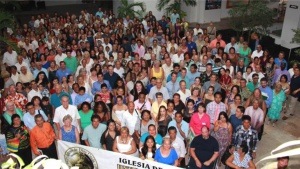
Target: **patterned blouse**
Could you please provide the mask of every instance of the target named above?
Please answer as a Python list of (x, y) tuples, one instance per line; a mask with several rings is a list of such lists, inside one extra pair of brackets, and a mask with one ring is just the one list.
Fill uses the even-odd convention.
[[(18, 93), (17, 92), (15, 96), (9, 95), (8, 95), (5, 100), (5, 104), (6, 106), (7, 102), (11, 101), (15, 104), (16, 108), (18, 108), (22, 110), (22, 112), (25, 112), (25, 107), (28, 102), (27, 98), (22, 94)], [(6, 107), (3, 108), (6, 109)]]
[(249, 165), (248, 164), (251, 159), (250, 155), (248, 153), (246, 154), (245, 155), (242, 161), (240, 161), (240, 156), (238, 152), (236, 151), (233, 152), (234, 156), (233, 164), (241, 168), (249, 168)]

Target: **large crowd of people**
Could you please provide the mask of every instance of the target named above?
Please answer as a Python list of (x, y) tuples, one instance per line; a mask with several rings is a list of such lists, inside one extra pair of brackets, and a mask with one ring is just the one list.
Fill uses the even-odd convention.
[(146, 160), (154, 160), (161, 163), (182, 167), (210, 169), (224, 165), (228, 168), (243, 168), (252, 169), (256, 168), (252, 160), (256, 158), (257, 147), (264, 131), (264, 125), (275, 125), (280, 119), (285, 120), (294, 115), (300, 94), (300, 79), (299, 64), (288, 65), (283, 52), (273, 55), (260, 43), (259, 35), (253, 33), (249, 43), (242, 37), (232, 37), (229, 42), (225, 42), (212, 22), (204, 30), (199, 23), (192, 29), (184, 18), (180, 18), (176, 10), (168, 17), (156, 18), (151, 11), (142, 19), (126, 17), (117, 19), (111, 11), (102, 11), (101, 7), (96, 11), (81, 10), (79, 15), (66, 13), (62, 16), (56, 13), (33, 16), (29, 22), (16, 28), (15, 32), (9, 35), (12, 43), (16, 43), (20, 50), (15, 52), (10, 45), (2, 58), (6, 71), (1, 71), (2, 99), (4, 104), (1, 119), (1, 133), (6, 135), (8, 150), (21, 156), (27, 165), (32, 161), (31, 153), (37, 156), (42, 153), (57, 159), (55, 140), (61, 140), (139, 157)]

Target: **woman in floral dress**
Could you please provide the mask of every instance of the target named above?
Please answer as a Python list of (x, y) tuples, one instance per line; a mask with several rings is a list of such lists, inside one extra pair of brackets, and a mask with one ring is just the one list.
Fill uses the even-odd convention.
[(272, 103), (269, 109), (267, 114), (269, 118), (268, 125), (271, 121), (273, 126), (274, 127), (276, 122), (280, 119), (280, 113), (282, 110), (282, 106), (284, 102), (286, 97), (284, 91), (282, 89), (282, 85), (278, 83), (275, 86), (274, 90), (273, 88), (273, 98)]
[(219, 116), (217, 121), (215, 122), (214, 127), (212, 134), (213, 137), (215, 137), (219, 144), (219, 157), (218, 164), (220, 167), (221, 163), (221, 158), (226, 150), (226, 149), (231, 142), (232, 134), (232, 126), (229, 121), (228, 116), (226, 112), (220, 112)]

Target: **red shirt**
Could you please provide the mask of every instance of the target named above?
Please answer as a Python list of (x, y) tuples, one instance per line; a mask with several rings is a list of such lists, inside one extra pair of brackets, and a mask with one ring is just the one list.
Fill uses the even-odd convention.
[(201, 135), (201, 132), (202, 126), (208, 126), (206, 127), (210, 128), (210, 118), (208, 114), (204, 113), (201, 119), (200, 118), (198, 112), (196, 113), (194, 113), (191, 118), (190, 123), (190, 128), (192, 128), (196, 136), (197, 135)]

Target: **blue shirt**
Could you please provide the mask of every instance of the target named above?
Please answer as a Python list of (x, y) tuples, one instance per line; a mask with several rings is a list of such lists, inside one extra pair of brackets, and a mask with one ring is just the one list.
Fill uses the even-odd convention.
[[(171, 81), (171, 74), (173, 73), (170, 73), (167, 78), (167, 82)], [(177, 77), (180, 77), (181, 76), (181, 72), (178, 72)]]
[[(179, 82), (172, 83), (174, 82), (170, 81), (166, 83), (165, 87), (167, 88), (169, 95), (170, 99), (171, 98), (173, 97), (173, 93), (174, 94), (180, 89)], [(174, 83), (174, 93), (172, 92), (173, 86)]]
[(273, 92), (271, 88), (267, 86), (266, 88), (262, 88), (262, 86), (259, 87), (259, 88), (262, 93), (262, 95), (266, 103), (267, 108), (269, 108), (272, 102), (273, 96)]
[[(162, 145), (163, 138), (162, 137), (160, 134), (156, 134), (155, 140), (156, 144)], [(146, 133), (145, 133), (141, 136), (140, 140), (143, 144), (145, 142), (146, 138), (149, 134), (148, 132)]]
[(185, 79), (182, 79), (181, 75), (179, 78), (178, 76), (176, 81), (180, 83), (181, 80), (183, 80), (186, 82), (186, 89), (189, 89), (190, 88), (190, 84), (189, 79), (186, 75), (184, 78)]
[(98, 148), (102, 148), (102, 146), (100, 142), (101, 137), (102, 135), (105, 131), (107, 127), (106, 125), (100, 123), (98, 127), (96, 128), (93, 127), (92, 124), (88, 125), (84, 130), (82, 137), (82, 140), (87, 140), (89, 143), (91, 147)]
[(50, 99), (50, 103), (55, 107), (53, 108), (56, 108), (62, 105), (60, 101), (61, 97), (66, 95), (67, 96), (69, 97), (69, 104), (73, 105), (72, 104), (72, 100), (69, 94), (65, 93), (66, 92), (61, 92), (59, 96), (55, 93), (51, 95)]
[(166, 157), (162, 157), (164, 156), (162, 155), (160, 149), (161, 148), (157, 149), (155, 155), (154, 160), (160, 163), (161, 163), (169, 165), (174, 165), (175, 162), (178, 158), (178, 156), (174, 148), (171, 148), (170, 154)]
[(195, 79), (196, 77), (200, 77), (200, 72), (195, 71), (197, 72), (193, 73), (190, 73), (192, 72), (188, 71), (186, 76), (188, 77), (190, 85), (194, 84)]
[(86, 101), (90, 103), (93, 101), (93, 97), (86, 93), (83, 94), (85, 95), (80, 95), (78, 94), (75, 98), (75, 105), (77, 106), (82, 103)]
[(98, 15), (101, 19), (103, 15), (103, 12), (101, 11), (97, 11), (95, 15), (96, 15), (96, 18)]
[(121, 79), (119, 75), (116, 73), (114, 71), (112, 75), (111, 75), (108, 73), (104, 74), (104, 79), (108, 81), (110, 84), (110, 86), (115, 86), (116, 83), (118, 79)]
[(188, 51), (191, 55), (192, 54), (192, 50), (195, 49), (197, 52), (197, 47), (195, 42), (189, 42), (191, 43), (187, 42), (186, 43), (187, 48), (188, 46)]
[(241, 125), (242, 125), (242, 119), (239, 119), (235, 116), (237, 115), (231, 115), (229, 119), (230, 123), (231, 123), (233, 128), (233, 132), (235, 132), (237, 127)]
[(171, 21), (173, 25), (176, 24), (176, 19), (181, 17), (179, 15), (177, 12), (176, 14), (172, 13), (171, 16)]
[(49, 77), (48, 74), (48, 73), (47, 69), (43, 68), (40, 70), (36, 69), (33, 71), (33, 75), (35, 79), (36, 78), (39, 72), (43, 71), (46, 75), (48, 77)]
[(278, 59), (280, 58), (275, 58), (274, 62), (275, 62), (276, 65), (281, 66), (281, 63), (286, 63), (285, 70), (287, 70), (288, 66), (288, 64), (286, 60), (285, 59), (281, 60)]
[(65, 77), (63, 76), (67, 77), (68, 75), (72, 75), (72, 71), (67, 68), (63, 71), (62, 69), (58, 69), (56, 72), (56, 76), (58, 77), (60, 82), (62, 81), (62, 77)]
[[(185, 137), (188, 137), (189, 125), (188, 123), (183, 120), (181, 122), (181, 130), (185, 133)], [(168, 128), (172, 126), (174, 126), (177, 130), (177, 137), (181, 138), (183, 141), (184, 139), (181, 135), (176, 125), (177, 121), (176, 123), (176, 120), (173, 120), (169, 123)]]
[(101, 83), (98, 81), (93, 83), (92, 89), (92, 93), (94, 96), (97, 92), (101, 92), (101, 86), (104, 82), (107, 86), (108, 90), (112, 91), (112, 89), (109, 82), (107, 80), (103, 80), (103, 82)]
[(28, 112), (24, 114), (23, 119), (25, 126), (26, 126), (31, 130), (34, 126), (35, 128), (36, 124), (35, 121), (34, 116), (38, 114), (41, 114), (45, 122), (46, 120), (47, 122), (48, 118), (45, 114), (43, 110), (35, 110), (35, 115), (33, 116)]
[(150, 93), (150, 91), (153, 86), (151, 83), (147, 85), (146, 88), (148, 93)]

